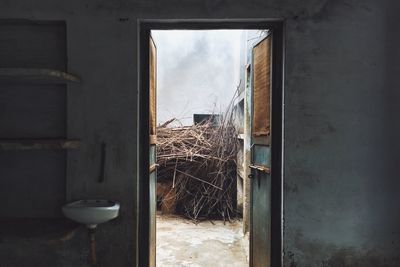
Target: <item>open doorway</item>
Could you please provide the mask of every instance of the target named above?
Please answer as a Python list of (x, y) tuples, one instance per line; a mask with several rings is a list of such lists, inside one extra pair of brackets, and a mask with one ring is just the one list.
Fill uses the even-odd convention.
[(250, 166), (249, 154), (244, 155), (245, 123), (244, 119), (246, 66), (250, 64), (253, 45), (268, 36), (268, 30), (162, 30), (151, 32), (150, 73), (154, 73), (155, 81), (150, 80), (150, 88), (156, 88), (156, 93), (151, 93), (149, 97), (156, 96), (157, 110), (150, 110), (150, 118), (156, 117), (156, 162), (157, 166), (156, 179), (157, 212), (156, 221), (156, 263), (157, 267), (170, 266), (231, 266), (244, 267), (249, 266), (249, 241), (248, 234), (249, 224), (250, 192), (247, 169), (243, 165)]
[[(272, 104), (272, 89), (275, 82), (273, 72), (275, 61), (272, 55), (274, 41), (272, 28), (255, 27), (250, 30), (225, 30), (199, 31), (197, 24), (194, 31), (151, 31), (152, 27), (140, 32), (143, 39), (148, 41), (147, 53), (140, 52), (140, 56), (148, 56), (147, 69), (141, 68), (141, 85), (148, 88), (147, 92), (141, 91), (140, 123), (149, 129), (147, 137), (140, 133), (139, 147), (139, 172), (149, 178), (142, 176), (139, 186), (139, 208), (140, 214), (139, 229), (140, 241), (144, 248), (139, 248), (139, 266), (182, 266), (271, 266), (274, 262), (279, 262), (281, 227), (281, 183), (273, 183), (271, 178), (273, 166), (280, 167), (274, 174), (281, 176), (281, 103), (275, 107), (279, 112), (276, 130), (279, 143), (273, 141), (274, 108)], [(225, 35), (228, 45), (212, 53), (204, 53), (204, 46), (218, 47), (219, 43), (209, 44), (207, 39), (220, 40)], [(157, 52), (165, 43), (168, 51), (168, 40), (169, 46), (179, 52), (167, 60)], [(279, 155), (278, 164), (271, 160)], [(178, 60), (183, 53), (186, 62)], [(173, 47), (178, 43), (184, 43), (183, 47)], [(192, 45), (192, 53), (184, 50)], [(217, 97), (211, 99), (209, 89)], [(278, 100), (282, 96), (281, 92), (274, 96)], [(180, 42), (178, 34), (186, 35)], [(250, 243), (245, 237), (250, 231)], [(174, 70), (165, 76), (168, 68)], [(143, 141), (148, 144), (147, 149), (143, 146)], [(279, 192), (272, 193), (274, 186)], [(142, 164), (149, 166), (145, 171)], [(237, 51), (229, 55), (229, 50)], [(196, 41), (196, 35), (202, 36)], [(147, 153), (147, 160), (142, 156)], [(277, 149), (274, 154), (274, 144)], [(147, 122), (142, 121), (147, 117)]]

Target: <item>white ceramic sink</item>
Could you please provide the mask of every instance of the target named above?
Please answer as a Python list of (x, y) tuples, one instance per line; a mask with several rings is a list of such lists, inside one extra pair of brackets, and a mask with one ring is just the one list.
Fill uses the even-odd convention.
[(117, 217), (119, 213), (120, 206), (118, 202), (115, 202), (107, 200), (93, 199), (88, 200), (80, 200), (73, 202), (67, 204), (62, 207), (63, 214), (68, 218), (76, 222), (84, 224), (90, 228), (95, 228), (99, 224), (104, 223)]

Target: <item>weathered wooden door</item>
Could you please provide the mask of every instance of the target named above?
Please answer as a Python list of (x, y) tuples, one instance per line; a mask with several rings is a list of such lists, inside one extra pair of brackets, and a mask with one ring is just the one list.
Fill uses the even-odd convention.
[(149, 267), (156, 267), (156, 179), (157, 179), (156, 175), (157, 170), (156, 165), (156, 98), (156, 89), (157, 81), (156, 77), (157, 71), (157, 53), (155, 44), (152, 38), (150, 36), (149, 53), (149, 75), (150, 79), (149, 84), (149, 138), (149, 156), (150, 154), (149, 163), (150, 163), (149, 170), (150, 179), (149, 194), (150, 199), (149, 200), (150, 210), (149, 214), (150, 230), (150, 243)]
[(271, 243), (271, 145), (271, 62), (271, 43), (272, 36), (269, 35), (253, 46), (252, 52), (252, 82), (251, 93), (252, 97), (251, 136), (251, 163), (250, 167), (251, 193), (251, 206), (250, 251), (250, 263), (251, 267), (270, 267)]

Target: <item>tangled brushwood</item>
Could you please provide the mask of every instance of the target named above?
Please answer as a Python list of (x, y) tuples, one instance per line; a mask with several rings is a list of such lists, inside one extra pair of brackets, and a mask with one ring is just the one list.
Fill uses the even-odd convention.
[(168, 190), (173, 191), (173, 194), (166, 194), (165, 202), (171, 197), (176, 206), (176, 212), (195, 220), (210, 218), (220, 218), (224, 220), (231, 220), (236, 214), (236, 170), (237, 136), (231, 115), (222, 119), (217, 125), (210, 121), (188, 127), (172, 127), (168, 126), (174, 119), (157, 128), (157, 158), (158, 168), (157, 179), (158, 183), (168, 184)]

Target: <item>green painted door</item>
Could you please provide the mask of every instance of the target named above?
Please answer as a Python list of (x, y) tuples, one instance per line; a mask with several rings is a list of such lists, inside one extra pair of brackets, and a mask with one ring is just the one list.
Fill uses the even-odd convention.
[(251, 93), (252, 97), (251, 110), (251, 163), (250, 167), (251, 193), (251, 206), (250, 249), (250, 265), (253, 267), (270, 267), (271, 235), (271, 177), (270, 173), (271, 159), (271, 148), (270, 144), (271, 136), (271, 115), (271, 43), (272, 36), (269, 35), (253, 46), (252, 52), (252, 80)]
[(149, 198), (150, 211), (149, 215), (150, 229), (150, 246), (149, 250), (150, 252), (149, 267), (156, 267), (156, 181), (157, 177), (156, 158), (156, 88), (157, 60), (157, 53), (155, 44), (152, 38), (150, 37), (150, 44), (149, 50), (150, 54), (149, 63), (150, 70), (149, 71), (150, 76), (149, 87), (149, 141), (149, 156), (150, 154), (149, 163), (150, 163), (149, 170), (150, 178), (149, 185)]

